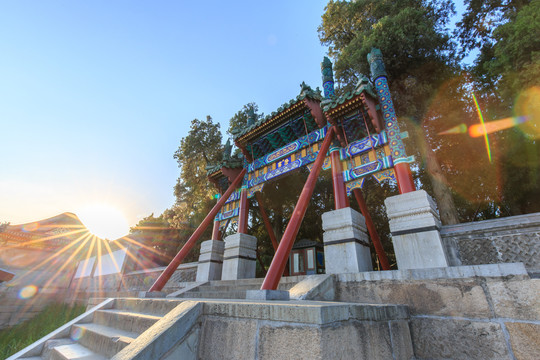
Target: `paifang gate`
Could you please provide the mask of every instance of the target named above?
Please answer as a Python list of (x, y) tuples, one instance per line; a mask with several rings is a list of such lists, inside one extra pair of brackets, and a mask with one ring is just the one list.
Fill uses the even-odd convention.
[[(335, 210), (349, 207), (349, 195), (354, 195), (365, 218), (367, 228), (383, 269), (389, 269), (389, 265), (370, 217), (360, 190), (366, 178), (372, 176), (379, 182), (388, 179), (396, 180), (401, 194), (415, 190), (409, 165), (414, 159), (407, 156), (402, 139), (408, 135), (400, 131), (391, 96), (380, 49), (373, 49), (368, 55), (371, 71), (371, 80), (363, 75), (354, 90), (338, 97), (334, 94), (334, 83), (331, 61), (325, 57), (321, 65), (324, 95), (302, 82), (300, 95), (263, 119), (257, 120), (253, 113), (249, 115), (247, 127), (233, 131), (234, 142), (243, 154), (231, 155), (230, 141), (226, 145), (222, 161), (207, 168), (209, 180), (217, 187), (221, 195), (217, 203), (178, 254), (152, 286), (150, 291), (160, 291), (186, 255), (213, 220), (214, 226), (211, 241), (219, 241), (222, 233), (229, 223), (238, 223), (239, 244), (247, 238), (248, 208), (248, 198), (256, 197), (267, 230), (276, 252), (262, 286), (266, 290), (276, 289), (285, 267), (316, 182), (321, 170), (331, 169)], [(286, 175), (307, 166), (310, 173), (280, 242), (278, 243), (260, 200), (260, 193), (266, 183)], [(238, 249), (228, 252), (225, 248), (224, 269), (228, 259), (236, 259), (235, 271), (249, 268), (247, 262), (252, 261), (254, 270), (254, 253), (252, 244), (244, 247), (237, 244)], [(207, 246), (203, 242), (200, 262), (212, 263), (212, 249), (220, 245), (213, 243)], [(209, 255), (207, 261), (203, 254), (207, 249)]]

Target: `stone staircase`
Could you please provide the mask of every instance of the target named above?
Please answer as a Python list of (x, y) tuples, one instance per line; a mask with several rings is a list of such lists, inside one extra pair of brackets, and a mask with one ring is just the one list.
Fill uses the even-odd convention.
[[(339, 358), (410, 359), (413, 355), (408, 322), (409, 316), (407, 308), (401, 305), (382, 305), (343, 303), (328, 301), (312, 301), (303, 296), (297, 296), (289, 301), (244, 300), (246, 290), (259, 290), (263, 279), (245, 279), (232, 281), (214, 281), (189, 288), (177, 295), (184, 298), (174, 298), (175, 294), (169, 294), (169, 298), (128, 298), (90, 299), (88, 311), (7, 359), (46, 360), (152, 360), (199, 359), (216, 360), (225, 358), (244, 359), (309, 358), (316, 359)], [(333, 281), (333, 276), (322, 275), (309, 277), (291, 277), (282, 279), (279, 289), (288, 290), (293, 294), (317, 295), (321, 299)], [(306, 346), (298, 347), (298, 342), (303, 342)]]
[[(259, 290), (263, 282), (264, 278), (259, 278), (257, 279), (249, 279), (229, 280), (211, 281), (197, 287), (184, 292), (180, 291), (167, 296), (169, 297), (191, 299), (246, 299), (246, 290)], [(307, 276), (292, 276), (288, 277), (283, 277), (279, 283), (278, 290), (289, 290), (299, 282), (305, 279)]]
[(45, 360), (69, 360), (73, 359), (98, 360), (111, 358), (164, 316), (182, 302), (182, 300), (166, 299), (149, 299), (122, 298), (111, 300), (101, 308), (94, 311), (82, 318), (78, 318), (44, 338), (41, 345), (22, 357), (15, 355), (8, 359)]

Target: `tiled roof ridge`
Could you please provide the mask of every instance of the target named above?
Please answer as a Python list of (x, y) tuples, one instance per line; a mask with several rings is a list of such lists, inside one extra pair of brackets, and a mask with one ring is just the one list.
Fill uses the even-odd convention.
[(238, 129), (238, 131), (233, 133), (233, 139), (236, 140), (274, 118), (292, 106), (305, 99), (306, 98), (310, 98), (315, 100), (322, 101), (323, 97), (319, 88), (318, 87), (314, 90), (308, 85), (302, 82), (301, 87), (301, 91), (299, 95), (287, 102), (283, 104), (275, 111), (274, 111), (263, 118), (257, 121), (253, 124), (243, 129)]

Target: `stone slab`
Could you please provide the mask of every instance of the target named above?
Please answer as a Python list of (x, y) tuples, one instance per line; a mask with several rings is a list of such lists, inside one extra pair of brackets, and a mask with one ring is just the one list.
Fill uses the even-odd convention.
[(255, 278), (256, 264), (256, 256), (257, 238), (246, 234), (237, 233), (237, 234), (230, 235), (225, 238), (225, 247), (223, 261), (222, 280), (232, 280), (248, 278)]
[(378, 281), (346, 282), (337, 282), (336, 287), (336, 300), (340, 301), (381, 304), (393, 303), (407, 305), (412, 315), (427, 315), (473, 317), (488, 318), (492, 315), (488, 301), (480, 281), (476, 279), (459, 280), (441, 279), (439, 280), (409, 281), (386, 280)]
[(467, 360), (504, 359), (510, 359), (512, 358), (508, 350), (503, 332), (500, 324), (492, 322), (449, 319), (417, 318), (413, 318), (410, 323), (414, 352), (417, 358), (424, 359), (444, 359)]
[(227, 319), (218, 317), (206, 316), (203, 321), (201, 338), (200, 341), (201, 344), (198, 358), (208, 360), (235, 359), (256, 359), (256, 345), (255, 336), (257, 333), (257, 321), (250, 319)]
[(335, 299), (334, 282), (334, 275), (312, 275), (308, 276), (303, 280), (298, 283), (289, 290), (290, 298), (297, 300), (318, 300), (322, 301), (324, 300), (331, 301)]
[(365, 223), (364, 217), (358, 212), (348, 207), (341, 209), (327, 212), (322, 215), (323, 229), (323, 239), (325, 255), (325, 266), (326, 274), (333, 274), (355, 272), (368, 271), (372, 269), (371, 257)]
[(281, 300), (285, 301), (290, 300), (289, 291), (279, 290), (246, 290), (246, 299), (251, 300)]
[(147, 291), (140, 291), (138, 295), (139, 298), (162, 298), (166, 297), (167, 294), (165, 292), (157, 291), (151, 291), (153, 292)]
[(419, 269), (391, 270), (389, 271), (374, 271), (357, 273), (339, 274), (334, 275), (339, 282), (353, 282), (368, 281), (391, 280), (416, 280), (439, 279), (459, 279), (477, 277), (484, 277), (488, 278), (493, 277), (506, 277), (510, 276), (524, 278), (528, 278), (527, 271), (522, 263), (504, 263), (500, 264), (474, 265), (437, 268)]
[(517, 360), (540, 359), (540, 324), (524, 323), (519, 323), (517, 322), (511, 323), (506, 322), (505, 325), (508, 331), (514, 355)]
[(385, 199), (391, 234), (398, 267), (400, 269), (435, 268), (448, 266), (448, 261), (439, 231), (441, 224), (435, 203), (431, 197), (423, 190), (419, 190), (395, 196)]
[(497, 317), (540, 321), (540, 279), (524, 279), (526, 280), (516, 279), (518, 280), (496, 281), (488, 281), (487, 286), (494, 308), (495, 313)]

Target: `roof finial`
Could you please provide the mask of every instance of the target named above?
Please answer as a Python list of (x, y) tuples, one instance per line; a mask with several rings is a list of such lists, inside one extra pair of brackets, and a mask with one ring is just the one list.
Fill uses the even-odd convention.
[(371, 52), (367, 55), (367, 59), (370, 64), (371, 74), (373, 82), (378, 78), (383, 76), (387, 77), (387, 75), (383, 61), (383, 58), (381, 50), (377, 48), (372, 48)]
[(331, 98), (335, 97), (334, 86), (334, 80), (333, 75), (332, 64), (329, 58), (325, 56), (321, 65), (322, 78), (324, 94), (324, 98)]
[(248, 115), (247, 124), (248, 127), (254, 124), (256, 120), (256, 116), (253, 107), (250, 107), (248, 111)]

